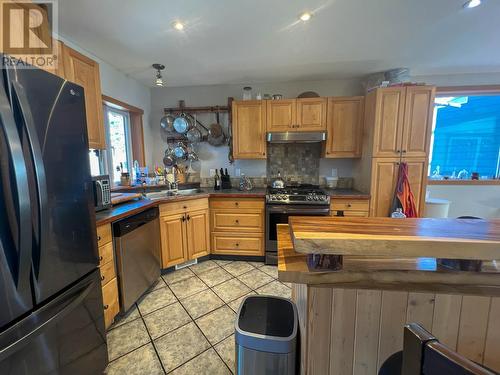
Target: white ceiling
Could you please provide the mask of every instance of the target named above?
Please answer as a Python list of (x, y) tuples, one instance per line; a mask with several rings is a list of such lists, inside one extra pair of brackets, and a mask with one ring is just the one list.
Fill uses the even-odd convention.
[[(398, 67), (410, 67), (413, 75), (491, 72), (500, 72), (500, 0), (483, 0), (483, 5), (474, 9), (462, 9), (463, 0), (187, 0), (59, 0), (59, 33), (124, 72), (148, 85), (152, 85), (154, 73), (150, 66), (157, 61), (166, 65), (166, 82), (168, 86), (177, 86), (345, 78), (357, 77), (370, 73)], [(307, 23), (297, 22), (297, 16), (304, 10), (314, 11), (314, 17)], [(174, 31), (170, 23), (177, 19), (186, 21), (185, 32)]]

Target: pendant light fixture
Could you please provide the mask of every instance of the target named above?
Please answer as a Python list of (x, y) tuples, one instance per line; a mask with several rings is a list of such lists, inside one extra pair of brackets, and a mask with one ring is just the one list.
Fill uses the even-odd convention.
[(165, 66), (161, 64), (157, 63), (156, 63), (151, 66), (157, 71), (155, 81), (155, 85), (159, 87), (163, 87), (164, 85), (163, 79), (162, 76), (161, 71), (165, 69)]

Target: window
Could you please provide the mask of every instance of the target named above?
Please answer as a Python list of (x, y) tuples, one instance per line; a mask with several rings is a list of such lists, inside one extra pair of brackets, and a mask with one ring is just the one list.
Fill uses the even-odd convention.
[(111, 179), (115, 185), (120, 182), (121, 172), (131, 172), (132, 160), (130, 132), (130, 120), (128, 112), (105, 106), (105, 116), (108, 147), (107, 146), (108, 154), (108, 169)]
[(500, 93), (488, 95), (483, 94), (451, 93), (442, 94), (438, 93), (435, 99), (434, 121), (431, 142), (429, 173), (432, 178), (439, 179), (446, 177), (452, 179), (462, 178), (470, 179), (472, 173), (477, 172), (481, 179), (491, 179), (499, 176), (500, 170)]

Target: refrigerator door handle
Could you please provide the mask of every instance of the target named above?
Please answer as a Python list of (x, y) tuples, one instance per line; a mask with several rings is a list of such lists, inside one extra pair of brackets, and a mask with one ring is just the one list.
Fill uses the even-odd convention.
[(40, 266), (41, 249), (46, 242), (46, 238), (48, 231), (47, 226), (48, 222), (47, 217), (47, 205), (48, 199), (46, 179), (46, 175), (40, 145), (31, 110), (23, 88), (18, 82), (12, 81), (12, 93), (13, 99), (19, 107), (20, 117), (27, 134), (36, 183), (37, 195), (38, 221), (38, 233), (36, 234), (38, 247), (38, 252), (37, 256), (33, 257), (34, 272), (36, 277), (38, 277)]
[[(1, 160), (2, 166), (6, 166), (6, 170), (3, 175), (3, 185), (11, 186), (14, 181), (14, 189), (10, 190), (17, 192), (17, 204), (13, 201), (12, 210), (16, 207), (17, 215), (13, 212), (13, 221), (17, 221), (17, 231), (12, 226), (12, 220), (10, 223), (12, 235), (16, 237), (14, 240), (18, 248), (15, 260), (12, 254), (6, 254), (8, 259), (12, 259), (9, 265), (16, 287), (23, 294), (31, 294), (30, 289), (31, 255), (32, 236), (31, 227), (31, 205), (28, 184), (28, 179), (25, 160), (23, 154), (22, 147), (17, 128), (12, 112), (9, 101), (3, 88), (0, 85), (0, 127), (6, 141), (6, 149), (7, 157)], [(12, 168), (13, 175), (10, 175), (10, 164)]]
[(0, 334), (0, 363), (17, 351), (21, 349), (28, 344), (41, 333), (51, 328), (82, 303), (96, 283), (96, 278), (92, 278), (85, 281), (79, 286), (77, 290), (70, 290), (60, 296), (36, 312), (22, 320), (18, 323)]

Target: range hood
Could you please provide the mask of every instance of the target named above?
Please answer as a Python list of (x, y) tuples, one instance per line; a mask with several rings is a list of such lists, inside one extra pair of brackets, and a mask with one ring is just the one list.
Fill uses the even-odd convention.
[(321, 142), (326, 140), (326, 132), (268, 132), (267, 135), (267, 141), (271, 143), (316, 143)]

